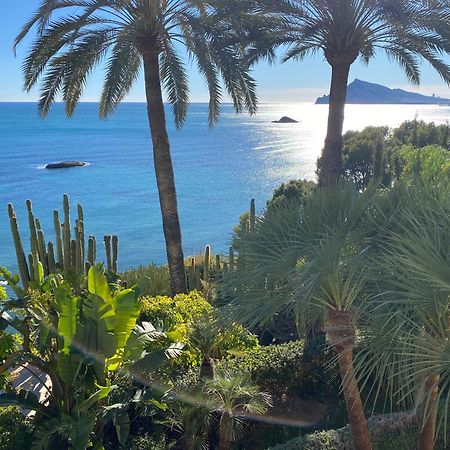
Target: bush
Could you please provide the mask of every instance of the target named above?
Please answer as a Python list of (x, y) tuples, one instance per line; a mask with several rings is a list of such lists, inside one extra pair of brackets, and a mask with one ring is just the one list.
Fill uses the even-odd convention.
[(30, 448), (31, 444), (31, 434), (26, 421), (19, 407), (6, 407), (4, 408), (0, 408), (0, 450), (25, 450)]
[(170, 285), (168, 266), (158, 266), (154, 264), (151, 264), (147, 266), (140, 266), (136, 268), (128, 270), (120, 275), (120, 279), (127, 282), (130, 287), (136, 284), (146, 277), (150, 280), (143, 293), (144, 296), (148, 296), (169, 295)]
[(284, 395), (297, 396), (304, 398), (313, 398), (320, 401), (323, 397), (328, 399), (330, 392), (329, 380), (334, 375), (327, 372), (325, 367), (330, 359), (328, 352), (317, 355), (311, 362), (305, 363), (303, 357), (304, 341), (292, 341), (277, 345), (264, 346), (243, 356), (221, 362), (229, 368), (250, 373), (252, 379), (261, 389), (279, 397)]
[(126, 450), (165, 450), (168, 448), (164, 437), (157, 439), (151, 435), (145, 434), (146, 435), (139, 436), (132, 440), (132, 442), (126, 446)]
[(198, 291), (193, 291), (188, 294), (179, 294), (173, 297), (163, 296), (157, 296), (153, 297), (147, 296), (141, 298), (141, 319), (149, 322), (155, 325), (159, 323), (164, 325), (167, 330), (182, 325), (188, 325), (197, 319), (212, 311), (212, 306), (204, 299)]
[[(150, 322), (155, 326), (161, 325), (166, 332), (167, 336), (186, 345), (186, 350), (178, 360), (177, 364), (195, 366), (200, 364), (202, 357), (199, 351), (190, 341), (190, 332), (192, 325), (209, 316), (213, 319), (214, 315), (213, 307), (207, 302), (199, 292), (193, 291), (188, 294), (179, 294), (172, 298), (163, 296), (141, 298), (141, 320)], [(242, 326), (238, 324), (219, 324), (218, 339), (222, 353), (234, 351), (243, 352), (259, 347), (257, 338), (251, 334)]]
[[(392, 414), (394, 415), (378, 416), (372, 417), (368, 421), (370, 431), (372, 438), (374, 450), (409, 450), (416, 447), (417, 437), (417, 428), (416, 419), (412, 416), (405, 414)], [(353, 445), (351, 432), (349, 426), (340, 429), (317, 432), (303, 436), (298, 437), (286, 443), (271, 448), (270, 450), (353, 450)]]
[(268, 210), (281, 204), (286, 201), (293, 201), (302, 203), (306, 198), (312, 192), (316, 186), (316, 182), (305, 180), (300, 180), (291, 180), (287, 183), (282, 183), (282, 185), (275, 189), (272, 197), (267, 203), (267, 208)]

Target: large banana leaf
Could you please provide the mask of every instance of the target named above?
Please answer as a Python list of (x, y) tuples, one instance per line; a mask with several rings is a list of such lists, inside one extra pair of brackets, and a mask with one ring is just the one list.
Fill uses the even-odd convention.
[(91, 439), (91, 435), (95, 426), (96, 420), (95, 415), (83, 415), (73, 422), (71, 429), (71, 448), (74, 450), (86, 450), (88, 447)]
[(64, 345), (62, 351), (65, 355), (69, 353), (72, 340), (76, 333), (78, 314), (78, 298), (72, 295), (70, 291), (63, 287), (57, 287), (54, 291), (56, 302), (59, 310), (58, 329), (58, 333), (64, 340)]
[(103, 299), (106, 303), (110, 303), (112, 299), (108, 282), (104, 274), (102, 266), (98, 264), (90, 268), (88, 275), (88, 289), (90, 293), (99, 297)]
[(128, 340), (133, 331), (140, 313), (140, 310), (137, 291), (133, 288), (119, 292), (112, 300), (114, 315), (114, 328), (113, 332), (117, 339), (117, 348), (115, 354), (108, 362), (108, 369), (113, 371), (117, 370), (120, 364), (123, 360), (124, 351)]

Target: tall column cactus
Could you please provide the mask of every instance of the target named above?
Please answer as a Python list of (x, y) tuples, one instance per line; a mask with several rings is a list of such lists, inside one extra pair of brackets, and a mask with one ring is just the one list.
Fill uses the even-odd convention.
[(71, 251), (71, 236), (70, 213), (70, 207), (69, 200), (67, 194), (64, 194), (63, 199), (64, 221), (62, 226), (63, 238), (63, 269), (66, 271), (70, 271), (72, 267), (71, 260), (72, 260)]
[(64, 265), (63, 250), (63, 245), (62, 238), (61, 234), (62, 228), (59, 216), (59, 213), (56, 209), (53, 214), (54, 220), (54, 226), (56, 246), (56, 258), (57, 264), (60, 269), (63, 269)]
[(105, 235), (104, 238), (105, 249), (106, 255), (107, 268), (108, 270), (112, 270), (112, 253), (111, 240), (111, 236), (109, 235)]
[[(27, 200), (28, 221), (30, 236), (30, 252), (27, 257), (22, 242), (15, 212), (12, 204), (8, 204), (8, 211), (19, 271), (20, 276), (24, 289), (30, 288), (30, 282), (41, 281), (41, 271), (43, 277), (58, 271), (69, 272), (81, 276), (85, 275), (91, 266), (95, 264), (96, 258), (96, 241), (94, 236), (90, 236), (88, 241), (87, 262), (86, 257), (84, 214), (81, 204), (77, 204), (77, 216), (72, 236), (70, 217), (70, 207), (68, 195), (64, 194), (63, 199), (64, 221), (62, 225), (58, 210), (53, 211), (53, 224), (55, 235), (55, 245), (51, 242), (46, 242), (41, 223), (34, 215), (31, 201)], [(105, 245), (108, 269), (117, 272), (118, 250), (118, 236), (105, 236)]]
[(209, 282), (210, 274), (210, 264), (211, 252), (211, 248), (208, 244), (205, 249), (204, 259), (203, 272), (203, 280), (206, 284), (207, 283)]
[(249, 227), (249, 231), (254, 231), (256, 224), (256, 203), (255, 199), (252, 199), (250, 205)]
[(115, 234), (113, 237), (112, 235), (112, 269), (114, 273), (117, 273), (118, 269), (118, 263), (117, 265), (118, 257), (118, 238)]
[(28, 290), (29, 286), (30, 276), (26, 259), (20, 234), (18, 225), (17, 220), (14, 209), (12, 204), (8, 204), (8, 210), (10, 222), (11, 230), (13, 238), (19, 271), (20, 276), (24, 289)]

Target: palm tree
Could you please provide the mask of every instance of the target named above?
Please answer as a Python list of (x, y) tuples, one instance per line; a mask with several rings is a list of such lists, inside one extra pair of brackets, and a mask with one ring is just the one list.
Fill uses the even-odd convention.
[[(223, 45), (223, 36), (233, 37), (233, 28), (226, 19), (227, 6), (221, 7), (220, 2), (203, 0), (42, 0), (40, 6), (16, 38), (15, 47), (36, 28), (37, 36), (24, 62), (25, 90), (30, 91), (41, 79), (39, 110), (42, 117), (46, 116), (55, 100), (61, 96), (65, 104), (67, 116), (72, 116), (81, 97), (89, 74), (106, 59), (106, 73), (100, 103), (100, 116), (104, 118), (110, 116), (130, 90), (143, 68), (148, 115), (153, 145), (153, 153), (170, 275), (171, 294), (187, 291), (175, 182), (163, 101), (163, 90), (171, 104), (176, 125), (181, 128), (186, 116), (189, 96), (187, 69), (179, 51), (184, 49), (189, 57), (196, 62), (199, 70), (205, 77), (210, 96), (209, 119), (211, 125), (218, 119), (222, 94), (221, 77), (237, 111), (247, 108), (251, 113), (255, 112), (256, 105), (255, 84), (241, 60), (242, 51), (236, 46)], [(243, 5), (242, 18), (247, 14)]]
[(367, 64), (381, 52), (386, 53), (389, 58), (399, 63), (411, 83), (420, 84), (420, 60), (427, 60), (446, 82), (450, 83), (450, 67), (442, 61), (441, 54), (450, 50), (450, 28), (449, 23), (450, 7), (449, 2), (417, 0), (279, 0), (259, 0), (263, 7), (271, 11), (277, 9), (285, 18), (278, 32), (273, 31), (261, 33), (249, 53), (250, 61), (255, 62), (262, 58), (273, 60), (275, 56), (275, 49), (280, 46), (290, 46), (283, 60), (303, 60), (307, 55), (321, 53), (331, 67), (332, 74), (330, 91), (328, 127), (319, 169), (319, 180), (322, 185), (329, 185), (342, 174), (342, 136), (348, 79), (351, 66), (359, 57)]
[(385, 385), (389, 385), (388, 392), (393, 393), (399, 400), (413, 403), (420, 419), (419, 450), (433, 450), (438, 430), (447, 432), (447, 420), (450, 397), (449, 381), (450, 377), (449, 355), (450, 325), (450, 187), (448, 181), (435, 187), (427, 184), (410, 188), (408, 206), (401, 211), (387, 235), (384, 249), (378, 256), (379, 283), (371, 313), (371, 323), (366, 356), (356, 364), (362, 379), (377, 379)]
[(217, 371), (215, 379), (207, 381), (204, 389), (204, 393), (207, 403), (212, 411), (219, 414), (219, 443), (217, 447), (218, 450), (230, 450), (233, 443), (239, 435), (242, 430), (244, 420), (256, 416), (264, 415), (271, 404), (271, 399), (269, 395), (260, 391), (258, 387), (251, 383), (247, 375), (241, 373), (230, 371)]
[(367, 280), (367, 269), (365, 260), (366, 240), (364, 221), (369, 211), (375, 187), (371, 187), (359, 194), (353, 184), (339, 183), (333, 188), (318, 188), (302, 203), (285, 203), (266, 212), (257, 222), (254, 230), (240, 237), (240, 248), (245, 249), (245, 265), (229, 275), (224, 287), (231, 301), (230, 310), (236, 318), (251, 326), (262, 326), (279, 314), (290, 315), (300, 329), (306, 332), (319, 321), (324, 324), (324, 329), (330, 343), (336, 350), (347, 411), (355, 448), (359, 450), (370, 450), (371, 446), (363, 405), (353, 367), (353, 350), (356, 338), (356, 327), (359, 314), (359, 306), (365, 301), (364, 290)]

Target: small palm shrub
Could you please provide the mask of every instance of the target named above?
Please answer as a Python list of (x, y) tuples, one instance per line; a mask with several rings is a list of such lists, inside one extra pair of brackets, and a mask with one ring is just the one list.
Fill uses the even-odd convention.
[(297, 408), (297, 399), (306, 400), (313, 400), (324, 405), (319, 424), (313, 424), (328, 428), (339, 426), (343, 426), (346, 422), (345, 414), (339, 413), (344, 407), (339, 391), (339, 381), (337, 377), (337, 368), (329, 363), (336, 357), (331, 349), (326, 349), (306, 361), (304, 357), (304, 341), (293, 341), (277, 345), (261, 346), (256, 350), (248, 353), (244, 356), (225, 360), (219, 363), (218, 367), (224, 367), (250, 374), (252, 381), (271, 394), (274, 399), (274, 404), (280, 411), (285, 410), (287, 416), (290, 407)]

